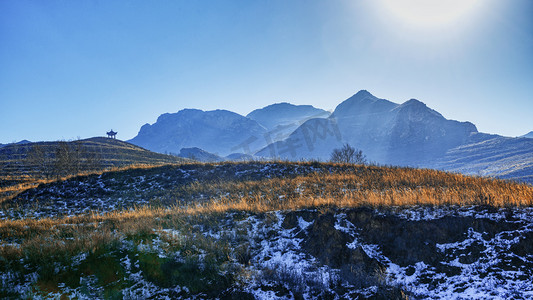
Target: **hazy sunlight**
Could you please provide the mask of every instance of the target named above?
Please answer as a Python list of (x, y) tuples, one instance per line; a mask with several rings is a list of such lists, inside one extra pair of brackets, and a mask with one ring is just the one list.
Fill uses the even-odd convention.
[(435, 27), (449, 24), (459, 19), (468, 17), (480, 4), (480, 0), (380, 0), (381, 4), (392, 16), (409, 25), (425, 27)]

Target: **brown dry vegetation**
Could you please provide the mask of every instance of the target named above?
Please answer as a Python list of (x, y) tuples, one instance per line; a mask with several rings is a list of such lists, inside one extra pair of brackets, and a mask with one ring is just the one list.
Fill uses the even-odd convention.
[(442, 172), (437, 170), (367, 166), (358, 166), (345, 172), (331, 174), (320, 172), (293, 178), (276, 178), (257, 181), (236, 181), (205, 184), (197, 182), (180, 188), (179, 194), (211, 194), (213, 199), (204, 209), (214, 209), (218, 211), (218, 207), (239, 205), (240, 209), (256, 211), (295, 209), (325, 205), (339, 207), (370, 206), (443, 205), (487, 205), (496, 207), (529, 206), (533, 205), (533, 186), (500, 180), (467, 176)]
[(151, 168), (157, 166), (188, 162), (188, 160), (170, 155), (156, 153), (119, 140), (98, 137), (83, 140), (29, 143), (25, 144), (11, 144), (0, 149), (0, 202), (11, 199), (24, 190), (35, 187), (42, 183), (47, 183), (64, 180), (74, 177), (113, 171), (143, 168)]
[(481, 205), (493, 207), (533, 206), (533, 186), (512, 182), (453, 174), (432, 170), (386, 167), (346, 165), (346, 171), (335, 173), (322, 172), (291, 178), (276, 178), (253, 181), (230, 181), (214, 183), (194, 183), (180, 187), (175, 190), (175, 194), (210, 194), (210, 201), (191, 203), (180, 203), (167, 197), (160, 202), (164, 205), (157, 207), (142, 207), (131, 210), (53, 219), (42, 219), (6, 220), (0, 221), (0, 256), (8, 260), (24, 257), (35, 260), (44, 259), (52, 254), (70, 256), (83, 251), (95, 251), (129, 236), (148, 234), (154, 229), (187, 225), (192, 218), (199, 218), (207, 221), (229, 211), (245, 211), (256, 213), (277, 210), (294, 210), (306, 208), (329, 208), (366, 206), (373, 207), (408, 206), (415, 205), (450, 206)]
[(103, 168), (99, 170), (94, 170), (67, 175), (50, 178), (43, 178), (39, 176), (24, 175), (16, 176), (12, 175), (0, 176), (0, 203), (12, 199), (21, 193), (29, 189), (34, 188), (42, 184), (62, 181), (79, 176), (98, 175), (109, 172), (115, 172), (140, 169), (150, 169), (169, 164), (133, 164), (124, 166)]

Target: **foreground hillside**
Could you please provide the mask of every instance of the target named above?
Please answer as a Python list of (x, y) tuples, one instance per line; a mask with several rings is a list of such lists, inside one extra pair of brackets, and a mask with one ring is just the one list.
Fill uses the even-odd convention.
[(525, 299), (533, 297), (533, 188), (526, 185), (428, 170), (311, 163), (256, 163), (193, 164), (121, 171), (73, 178), (29, 190), (2, 204), (0, 274), (2, 284), (1, 297), (69, 296), (83, 298), (186, 298), (259, 299), (372, 298), (385, 299), (420, 298)]

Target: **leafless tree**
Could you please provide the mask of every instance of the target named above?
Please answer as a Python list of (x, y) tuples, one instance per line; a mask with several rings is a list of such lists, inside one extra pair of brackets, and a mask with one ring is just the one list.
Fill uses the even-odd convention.
[(50, 145), (42, 144), (33, 144), (27, 150), (23, 164), (30, 175), (37, 175), (40, 177), (48, 178), (55, 177), (59, 178), (63, 176), (81, 174), (79, 173), (101, 170), (103, 164), (102, 160), (102, 156), (97, 147), (89, 147), (80, 141), (69, 142), (61, 141)]
[(42, 177), (47, 178), (51, 177), (54, 173), (54, 157), (52, 157), (52, 154), (47, 151), (46, 146), (38, 144), (33, 144), (28, 151), (26, 158), (26, 165), (29, 170), (34, 170)]
[(96, 147), (93, 151), (89, 151), (86, 146), (84, 149), (84, 158), (85, 162), (84, 167), (86, 171), (94, 171), (99, 170), (104, 167), (103, 166), (103, 161), (101, 155), (97, 151)]
[(55, 159), (54, 166), (55, 172), (57, 177), (59, 177), (67, 175), (72, 174), (75, 168), (74, 165), (74, 158), (68, 143), (63, 141), (58, 142), (55, 152)]
[(89, 171), (88, 166), (87, 159), (89, 152), (85, 146), (84, 146), (82, 141), (78, 140), (70, 143), (70, 149), (73, 164), (71, 170), (73, 174), (78, 174), (84, 171)]
[(363, 164), (367, 163), (366, 157), (361, 150), (356, 149), (347, 143), (341, 148), (337, 148), (332, 151), (330, 161), (333, 162), (340, 163)]

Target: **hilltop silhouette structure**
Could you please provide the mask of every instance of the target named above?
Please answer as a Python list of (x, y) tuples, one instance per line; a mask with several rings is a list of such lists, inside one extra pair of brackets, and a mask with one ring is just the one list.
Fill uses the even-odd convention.
[(108, 138), (116, 139), (116, 134), (119, 132), (116, 132), (111, 129), (108, 133), (107, 131), (107, 134)]

